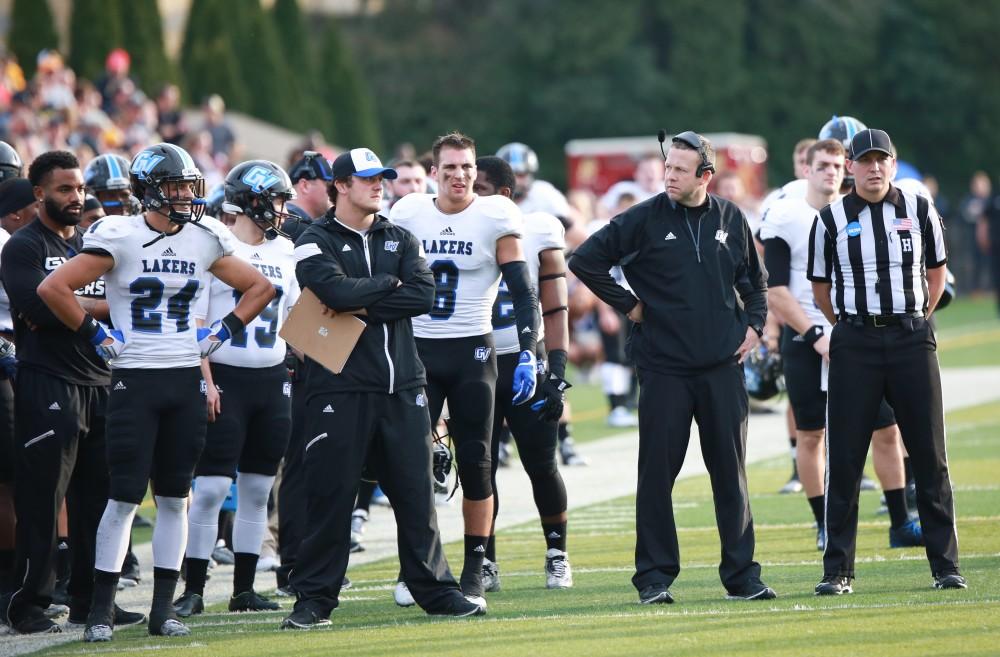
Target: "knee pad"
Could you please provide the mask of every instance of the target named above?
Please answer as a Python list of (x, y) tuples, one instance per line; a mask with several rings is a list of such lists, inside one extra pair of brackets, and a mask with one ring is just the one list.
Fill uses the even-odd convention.
[(558, 474), (558, 468), (554, 453), (549, 459), (527, 462), (522, 459), (523, 468), (531, 481), (543, 481), (551, 478)]

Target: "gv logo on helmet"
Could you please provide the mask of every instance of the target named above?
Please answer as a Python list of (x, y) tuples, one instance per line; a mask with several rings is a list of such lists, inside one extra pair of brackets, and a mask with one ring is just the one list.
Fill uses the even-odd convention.
[(242, 178), (241, 181), (251, 187), (254, 192), (258, 193), (270, 188), (279, 182), (279, 177), (270, 170), (262, 166), (254, 166), (247, 171)]
[(151, 151), (141, 151), (135, 158), (132, 164), (131, 172), (141, 176), (147, 176), (154, 169), (157, 164), (165, 159), (164, 156), (155, 153)]

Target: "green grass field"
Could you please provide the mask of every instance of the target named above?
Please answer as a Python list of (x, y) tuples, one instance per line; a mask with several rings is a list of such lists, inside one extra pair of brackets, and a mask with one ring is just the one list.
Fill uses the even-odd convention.
[[(780, 593), (777, 601), (756, 603), (726, 601), (716, 572), (719, 549), (708, 479), (703, 476), (678, 483), (675, 495), (684, 569), (672, 588), (677, 604), (652, 608), (640, 606), (630, 580), (634, 543), (633, 498), (620, 498), (571, 512), (570, 551), (577, 585), (570, 591), (545, 591), (542, 570), (544, 543), (535, 523), (500, 532), (498, 548), (504, 590), (489, 596), (490, 614), (482, 619), (457, 620), (429, 618), (417, 609), (399, 609), (390, 598), (398, 565), (392, 558), (350, 570), (355, 587), (342, 595), (342, 606), (332, 614), (333, 627), (309, 632), (278, 631), (282, 614), (225, 615), (219, 605), (191, 621), (193, 636), (178, 641), (151, 639), (142, 628), (124, 628), (106, 648), (72, 644), (50, 649), (48, 655), (136, 653), (166, 649), (182, 651), (186, 656), (243, 657), (250, 655), (463, 655), (483, 651), (493, 656), (556, 655), (788, 655), (847, 654), (873, 656), (1000, 655), (1000, 402), (951, 413), (948, 417), (951, 472), (955, 484), (963, 572), (971, 582), (968, 591), (935, 591), (922, 549), (889, 550), (886, 516), (877, 516), (878, 493), (862, 494), (856, 594), (835, 599), (816, 598), (811, 590), (822, 574), (810, 514), (803, 497), (773, 494), (788, 476), (785, 457), (750, 467), (749, 476), (763, 578)], [(446, 547), (452, 564), (461, 563), (461, 547), (455, 543)]]

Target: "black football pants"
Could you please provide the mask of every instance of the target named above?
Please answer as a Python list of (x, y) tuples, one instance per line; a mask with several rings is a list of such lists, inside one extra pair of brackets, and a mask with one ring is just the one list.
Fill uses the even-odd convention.
[(640, 368), (638, 484), (636, 506), (637, 541), (635, 554), (636, 572), (632, 580), (638, 591), (652, 584), (670, 585), (681, 571), (677, 533), (672, 504), (672, 488), (682, 466), (689, 442), (692, 419), (697, 423), (703, 457), (710, 477), (721, 544), (720, 579), (729, 593), (739, 590), (749, 581), (760, 577), (760, 565), (754, 561), (755, 535), (748, 497), (745, 470), (745, 454), (748, 414), (748, 402), (742, 366), (734, 361), (709, 370), (689, 375), (662, 374)]
[(824, 555), (824, 574), (854, 577), (859, 489), (863, 468), (882, 394), (893, 408), (904, 444), (910, 457), (916, 484), (917, 505), (932, 574), (947, 573), (958, 570), (958, 549), (952, 488), (947, 464), (941, 382), (934, 333), (923, 318), (904, 321), (904, 325), (885, 327), (858, 327), (841, 321), (836, 324), (831, 335), (828, 389), (826, 530), (827, 546)]
[(392, 393), (325, 393), (310, 396), (306, 410), (307, 439), (304, 449), (304, 465), (307, 478), (309, 529), (300, 546), (289, 581), (298, 594), (297, 608), (307, 607), (324, 618), (336, 607), (349, 560), (351, 519), (363, 467), (368, 457), (381, 477), (379, 482), (391, 503), (396, 522), (401, 575), (418, 605), (432, 613), (460, 590), (449, 569), (440, 540), (435, 510), (431, 468), (431, 435), (426, 396), (420, 388)]

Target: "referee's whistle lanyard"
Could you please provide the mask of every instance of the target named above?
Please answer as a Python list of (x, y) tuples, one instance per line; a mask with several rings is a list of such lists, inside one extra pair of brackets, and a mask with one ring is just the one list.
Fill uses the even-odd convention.
[(698, 263), (701, 264), (700, 243), (700, 238), (701, 220), (698, 221), (697, 235), (691, 227), (688, 212), (688, 208), (684, 206), (685, 223), (696, 249), (696, 254)]

